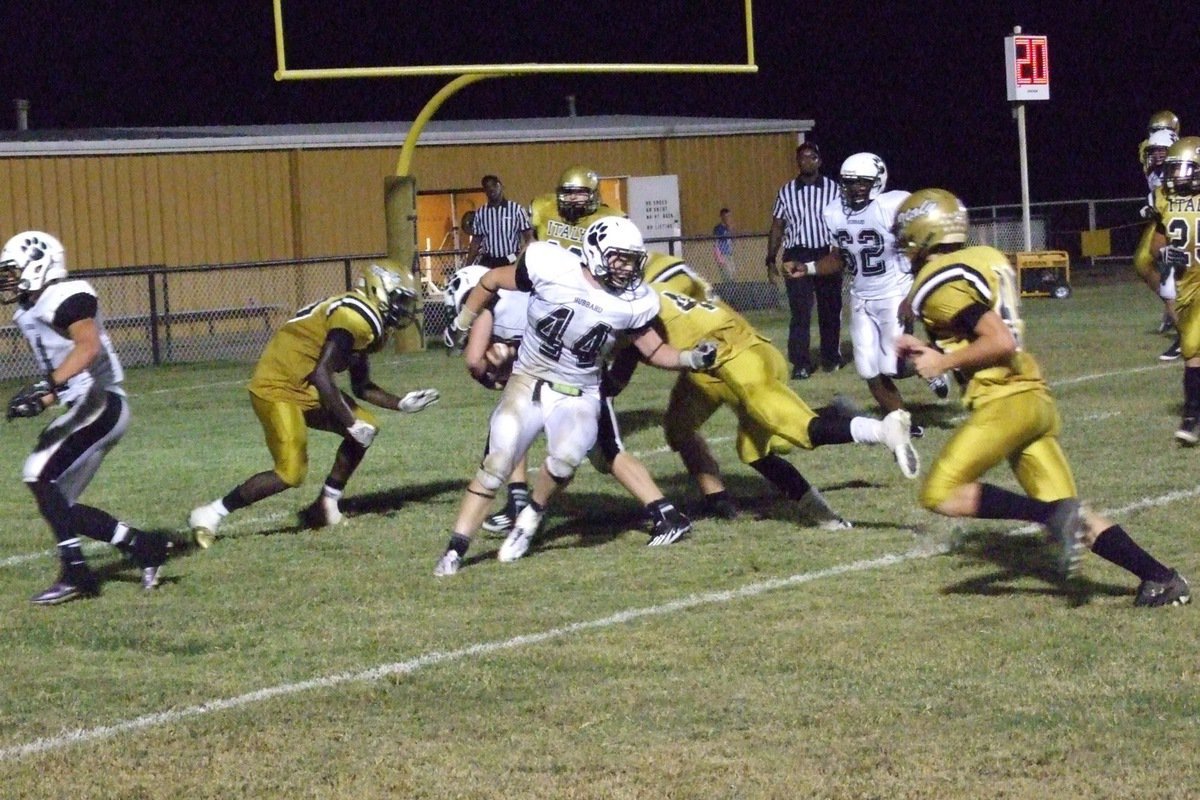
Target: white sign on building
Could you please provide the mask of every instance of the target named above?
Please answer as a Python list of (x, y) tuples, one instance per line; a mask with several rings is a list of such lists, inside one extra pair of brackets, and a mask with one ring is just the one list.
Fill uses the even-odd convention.
[(662, 176), (629, 177), (626, 181), (628, 212), (629, 218), (639, 227), (648, 243), (648, 250), (660, 252), (670, 252), (670, 242), (652, 242), (648, 240), (678, 237), (682, 235), (678, 178), (675, 174)]

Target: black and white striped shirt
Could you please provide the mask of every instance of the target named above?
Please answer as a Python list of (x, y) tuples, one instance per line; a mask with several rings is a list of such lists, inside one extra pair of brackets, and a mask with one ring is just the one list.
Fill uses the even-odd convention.
[(827, 249), (829, 242), (829, 234), (823, 218), (824, 206), (841, 198), (840, 188), (834, 180), (822, 175), (819, 180), (811, 185), (804, 184), (797, 177), (780, 187), (772, 212), (773, 217), (784, 220), (785, 224), (782, 246), (785, 250), (794, 247), (810, 249)]
[(498, 206), (486, 205), (476, 210), (472, 226), (472, 234), (480, 240), (481, 252), (496, 257), (505, 257), (519, 252), (522, 244), (521, 233), (532, 228), (528, 211), (518, 203), (506, 200)]

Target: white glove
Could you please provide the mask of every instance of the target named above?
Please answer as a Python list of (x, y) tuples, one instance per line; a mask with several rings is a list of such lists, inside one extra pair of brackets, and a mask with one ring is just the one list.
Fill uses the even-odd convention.
[(693, 349), (681, 351), (679, 355), (679, 365), (693, 371), (699, 371), (706, 370), (714, 366), (717, 354), (717, 343), (710, 341), (701, 341)]
[(460, 350), (465, 344), (471, 327), (474, 321), (478, 316), (478, 312), (473, 311), (464, 305), (452, 322), (448, 330), (448, 334), (453, 340), (456, 347)]
[(397, 407), (399, 411), (407, 413), (416, 413), (439, 401), (440, 397), (438, 390), (430, 388), (430, 389), (415, 390), (406, 394), (400, 401)]
[(357, 420), (346, 430), (351, 438), (365, 448), (370, 446), (378, 431), (378, 428), (362, 420)]

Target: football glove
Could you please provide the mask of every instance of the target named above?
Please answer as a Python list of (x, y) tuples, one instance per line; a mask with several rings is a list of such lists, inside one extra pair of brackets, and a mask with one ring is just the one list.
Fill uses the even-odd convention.
[(679, 357), (679, 365), (694, 371), (700, 371), (709, 369), (715, 365), (717, 353), (717, 343), (705, 340), (699, 343), (690, 350), (681, 351)]
[(24, 387), (11, 398), (7, 408), (6, 419), (10, 421), (16, 418), (31, 418), (39, 415), (47, 408), (43, 398), (56, 394), (55, 388), (47, 378)]
[(355, 441), (363, 447), (368, 448), (378, 432), (378, 428), (362, 420), (356, 420), (347, 430), (348, 435)]
[(1182, 248), (1171, 246), (1164, 246), (1159, 253), (1157, 263), (1160, 278), (1160, 282), (1165, 282), (1173, 272), (1177, 277), (1189, 267), (1190, 259), (1188, 251)]
[(440, 397), (438, 390), (430, 388), (408, 392), (400, 401), (397, 407), (399, 411), (407, 413), (416, 413), (439, 401)]

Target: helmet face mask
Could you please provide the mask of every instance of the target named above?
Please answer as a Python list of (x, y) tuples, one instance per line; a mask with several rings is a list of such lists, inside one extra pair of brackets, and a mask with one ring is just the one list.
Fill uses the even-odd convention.
[(406, 327), (414, 321), (417, 298), (414, 279), (411, 274), (395, 272), (377, 264), (372, 264), (367, 271), (360, 289), (375, 306), (381, 315), (385, 327), (398, 329)]
[(619, 217), (606, 217), (591, 224), (585, 233), (583, 242), (584, 264), (590, 272), (607, 290), (619, 294), (636, 288), (642, 282), (647, 256), (642, 235), (635, 224), (627, 219)]
[(39, 231), (26, 231), (11, 238), (0, 251), (0, 302), (7, 304), (15, 302), (27, 303), (32, 295), (42, 290), (46, 285), (67, 278), (65, 258), (65, 249), (59, 240), (49, 234)]
[(1163, 166), (1163, 186), (1167, 195), (1179, 197), (1200, 194), (1200, 137), (1185, 137), (1180, 139), (1168, 149)]
[(962, 244), (966, 243), (969, 227), (969, 219), (967, 210), (956, 196), (942, 189), (924, 189), (913, 193), (898, 207), (893, 231), (899, 247), (907, 258), (917, 266), (916, 262), (937, 246), (951, 244)]
[(863, 152), (852, 155), (843, 162), (840, 172), (840, 179), (843, 207), (848, 213), (862, 210), (885, 190), (888, 176), (886, 165), (880, 157), (872, 153)]
[(560, 176), (556, 191), (557, 208), (560, 215), (569, 223), (596, 212), (599, 206), (599, 176), (595, 171), (583, 166), (575, 166), (567, 169)]

